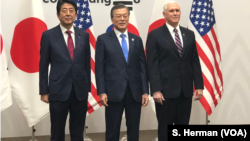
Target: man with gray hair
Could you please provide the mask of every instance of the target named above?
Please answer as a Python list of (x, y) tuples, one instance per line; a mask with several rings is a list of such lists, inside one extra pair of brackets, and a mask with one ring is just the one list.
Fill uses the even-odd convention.
[[(147, 57), (148, 73), (151, 91), (151, 93), (155, 101), (156, 109), (156, 113), (158, 121), (158, 141), (168, 141), (168, 125), (187, 124), (189, 123), (190, 116), (192, 103), (192, 96), (194, 96), (196, 101), (202, 97), (204, 88), (201, 68), (199, 59), (196, 47), (195, 37), (194, 32), (180, 26), (179, 24), (181, 12), (179, 5), (174, 1), (169, 1), (164, 6), (163, 10), (163, 15), (166, 20), (166, 24), (150, 32), (148, 35), (146, 47), (147, 47)], [(193, 82), (195, 86), (195, 91), (193, 94)]]

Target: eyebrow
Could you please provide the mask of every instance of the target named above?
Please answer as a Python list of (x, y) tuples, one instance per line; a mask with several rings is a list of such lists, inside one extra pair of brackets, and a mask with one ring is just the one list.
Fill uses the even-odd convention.
[(61, 8), (64, 9), (75, 9), (73, 8)]

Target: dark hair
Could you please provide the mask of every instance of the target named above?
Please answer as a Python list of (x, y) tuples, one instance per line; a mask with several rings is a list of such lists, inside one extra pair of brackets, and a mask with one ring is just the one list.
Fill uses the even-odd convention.
[(57, 7), (57, 13), (59, 16), (61, 8), (63, 4), (68, 3), (72, 5), (73, 5), (74, 8), (76, 13), (77, 13), (77, 7), (76, 3), (72, 0), (58, 0), (57, 5), (56, 9)]
[(117, 4), (112, 7), (110, 15), (111, 15), (111, 18), (113, 18), (113, 14), (114, 10), (119, 9), (121, 9), (126, 8), (128, 12), (129, 16), (130, 15), (130, 11), (128, 7), (127, 7), (123, 4), (121, 3), (119, 3)]

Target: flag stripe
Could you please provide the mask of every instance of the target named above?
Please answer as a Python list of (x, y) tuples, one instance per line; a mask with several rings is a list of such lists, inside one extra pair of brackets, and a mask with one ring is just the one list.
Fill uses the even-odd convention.
[[(216, 48), (219, 55), (221, 57), (220, 48), (219, 42), (218, 42), (216, 34), (214, 30), (214, 28), (212, 28), (211, 31), (212, 34), (215, 42), (216, 44)], [(221, 58), (220, 59), (221, 62)]]
[(94, 112), (94, 110), (90, 103), (88, 101), (88, 109), (87, 110), (88, 114), (92, 114), (90, 113)]
[(91, 69), (95, 75), (95, 70), (94, 65), (95, 67), (95, 63), (92, 57), (91, 60)]
[[(91, 90), (92, 95), (98, 103), (99, 100), (100, 102), (99, 97), (97, 94), (97, 91), (93, 84), (91, 82), (91, 88), (92, 92)], [(103, 106), (101, 104), (98, 105)]]
[(90, 29), (85, 30), (89, 33), (89, 40), (93, 48), (95, 49), (96, 45), (96, 40)]
[(219, 71), (220, 72), (218, 65), (218, 63), (215, 58), (216, 58), (215, 56), (215, 52), (210, 39), (207, 34), (203, 36), (203, 38), (209, 48), (212, 53), (213, 57), (213, 61), (215, 65), (215, 69), (212, 65), (211, 67), (211, 71), (213, 68), (213, 72), (212, 74), (214, 78), (215, 87), (218, 93), (220, 93), (218, 82), (217, 80), (216, 82), (216, 78), (218, 77), (215, 77), (216, 73), (217, 75)]
[(215, 95), (214, 92), (213, 88), (211, 84), (208, 80), (206, 76), (205, 76), (203, 72), (202, 76), (203, 74), (204, 87), (205, 85), (206, 89), (209, 93), (212, 99), (215, 106), (217, 106), (218, 103)]
[(208, 102), (205, 97), (203, 97), (200, 99), (200, 103), (201, 103), (203, 107), (206, 111), (209, 116), (212, 114), (212, 110)]
[[(214, 28), (212, 28), (211, 31), (214, 41), (215, 41), (217, 53), (219, 54), (219, 62), (221, 62), (221, 58), (220, 47), (217, 37), (215, 33)], [(221, 81), (221, 84), (223, 88), (223, 84), (222, 73), (223, 72), (219, 71), (218, 74)], [(220, 71), (221, 69), (221, 66), (219, 66)]]
[[(219, 66), (220, 63), (221, 65), (220, 57), (218, 53), (216, 52), (215, 53), (215, 57), (217, 57), (213, 60), (218, 64), (218, 69), (217, 67), (216, 70), (217, 68), (216, 73), (216, 77), (217, 75), (216, 80), (218, 84), (219, 85), (217, 86), (222, 86), (222, 82), (223, 80), (222, 79), (221, 66)], [(215, 49), (216, 45), (215, 40), (214, 40), (211, 32), (208, 33), (210, 34), (206, 34), (209, 36), (210, 40), (211, 41), (215, 51), (216, 51), (216, 48)], [(219, 87), (220, 91), (222, 91), (222, 89), (220, 89), (220, 87)]]
[[(211, 63), (209, 59), (208, 59), (206, 55), (203, 51), (199, 44), (197, 43), (196, 42), (198, 53), (199, 51), (199, 55), (202, 60), (206, 66), (208, 66), (207, 68), (210, 72), (212, 76), (213, 81), (214, 80), (213, 69), (210, 68), (213, 68)], [(207, 89), (209, 92), (209, 93), (214, 100), (215, 98), (215, 96), (213, 88), (211, 84), (207, 78), (204, 76), (207, 76), (203, 74), (203, 77), (204, 85)], [(216, 103), (215, 105), (217, 105)]]

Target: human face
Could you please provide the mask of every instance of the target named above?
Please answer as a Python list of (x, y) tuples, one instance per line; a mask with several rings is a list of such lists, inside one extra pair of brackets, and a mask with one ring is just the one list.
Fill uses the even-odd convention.
[(57, 14), (57, 16), (60, 21), (61, 25), (68, 29), (70, 29), (72, 27), (73, 23), (75, 20), (77, 16), (77, 13), (75, 12), (75, 8), (73, 7), (74, 6), (68, 3), (64, 3), (61, 7), (60, 12), (60, 14)]
[(122, 9), (117, 9), (113, 11), (113, 17), (111, 19), (113, 24), (117, 30), (123, 33), (126, 31), (129, 21), (129, 17), (128, 10), (125, 8), (120, 8)]
[(174, 28), (177, 27), (177, 26), (179, 22), (181, 13), (179, 5), (176, 3), (169, 3), (167, 6), (167, 10), (163, 12), (163, 16), (165, 17), (167, 23), (174, 27)]

